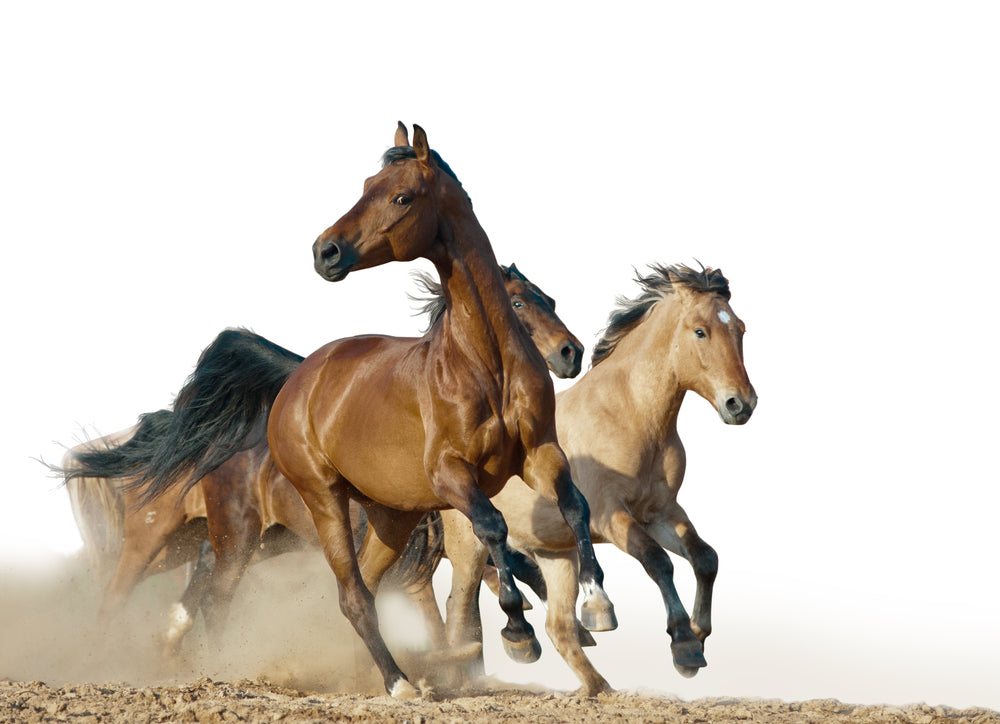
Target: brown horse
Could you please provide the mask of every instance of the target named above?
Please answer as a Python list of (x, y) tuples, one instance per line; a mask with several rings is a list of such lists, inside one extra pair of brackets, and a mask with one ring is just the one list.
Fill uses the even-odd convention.
[[(643, 294), (614, 312), (604, 335), (595, 348), (591, 369), (573, 386), (557, 395), (558, 436), (570, 461), (573, 477), (590, 504), (593, 541), (612, 543), (637, 559), (660, 590), (666, 609), (674, 665), (682, 675), (691, 676), (704, 666), (703, 643), (711, 631), (711, 602), (718, 561), (715, 551), (700, 538), (677, 498), (685, 470), (685, 452), (677, 430), (677, 416), (687, 390), (693, 391), (711, 403), (726, 424), (742, 425), (749, 419), (758, 399), (744, 367), (742, 340), (745, 326), (731, 309), (728, 283), (719, 270), (655, 266), (651, 275), (638, 279)], [(575, 672), (587, 695), (611, 689), (607, 681), (596, 671), (579, 644), (574, 608), (577, 596), (574, 539), (555, 506), (519, 480), (512, 480), (492, 500), (508, 521), (510, 542), (534, 557), (542, 570), (548, 591), (547, 632), (560, 654)], [(487, 553), (463, 517), (444, 510), (446, 551), (454, 570), (447, 612), (448, 643), (457, 646), (482, 636), (474, 599)], [(673, 583), (673, 566), (664, 548), (687, 559), (694, 569), (697, 585), (692, 619), (688, 617)]]
[[(273, 465), (266, 440), (235, 454), (185, 492), (185, 486), (174, 486), (157, 499), (144, 502), (136, 490), (109, 477), (122, 472), (115, 449), (135, 436), (136, 428), (82, 444), (67, 452), (62, 465), (76, 520), (94, 569), (114, 569), (102, 598), (99, 619), (106, 626), (119, 613), (132, 589), (147, 576), (194, 559), (203, 540), (210, 540), (211, 548), (202, 550), (187, 590), (170, 609), (165, 651), (174, 654), (192, 625), (198, 608), (203, 610), (209, 632), (217, 635), (222, 631), (236, 587), (250, 561), (309, 546), (318, 546), (317, 532), (298, 493)], [(555, 375), (574, 378), (581, 369), (582, 347), (555, 313), (555, 302), (513, 265), (500, 268), (511, 306)], [(436, 527), (417, 530), (410, 541), (410, 560), (420, 561), (405, 571), (394, 570), (393, 584), (403, 587), (424, 613), (433, 646), (444, 647), (444, 625), (433, 598), (431, 583), (434, 561), (421, 554), (425, 547), (441, 541)], [(172, 413), (164, 410), (145, 416), (132, 449), (141, 443), (147, 456), (164, 442)], [(423, 311), (433, 325), (445, 310), (443, 290), (425, 274), (416, 276), (425, 293)], [(358, 506), (351, 505), (355, 533), (364, 535), (365, 521)], [(230, 330), (221, 336), (253, 344), (254, 334)], [(139, 473), (134, 462), (140, 454), (132, 453), (131, 477)]]
[[(313, 244), (316, 271), (329, 282), (342, 280), (351, 272), (390, 262), (427, 258), (436, 266), (448, 306), (438, 323), (420, 340), (365, 336), (330, 343), (308, 357), (280, 390), (269, 417), (268, 436), (275, 463), (301, 494), (315, 521), (326, 558), (341, 584), (341, 607), (365, 643), (382, 674), (386, 690), (394, 696), (413, 696), (417, 693), (393, 659), (379, 631), (371, 590), (402, 550), (412, 530), (425, 511), (454, 508), (467, 517), (496, 564), (500, 581), (500, 603), (509, 620), (502, 633), (508, 652), (524, 661), (536, 659), (540, 649), (522, 610), (522, 597), (512, 581), (505, 519), (489, 501), (514, 474), (559, 507), (576, 540), (581, 562), (579, 579), (586, 592), (587, 625), (603, 629), (615, 623), (590, 538), (588, 505), (572, 481), (567, 460), (557, 441), (554, 420), (554, 392), (544, 362), (506, 300), (493, 251), (459, 182), (430, 150), (424, 130), (415, 126), (412, 148), (401, 123), (383, 169), (365, 182), (363, 198)], [(359, 554), (352, 543), (348, 511), (351, 498), (364, 503), (370, 524)]]

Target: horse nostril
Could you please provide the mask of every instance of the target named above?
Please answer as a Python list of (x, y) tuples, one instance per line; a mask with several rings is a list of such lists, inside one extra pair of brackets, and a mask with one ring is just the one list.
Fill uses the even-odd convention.
[(743, 406), (739, 399), (734, 397), (730, 397), (732, 398), (727, 399), (725, 404), (728, 411), (734, 415), (738, 414), (743, 410)]
[(335, 261), (340, 255), (340, 250), (336, 242), (328, 241), (321, 248), (320, 255), (323, 260), (328, 262)]
[(562, 357), (567, 360), (571, 362), (575, 358), (577, 353), (577, 349), (574, 345), (570, 344), (565, 344), (562, 348), (560, 352)]

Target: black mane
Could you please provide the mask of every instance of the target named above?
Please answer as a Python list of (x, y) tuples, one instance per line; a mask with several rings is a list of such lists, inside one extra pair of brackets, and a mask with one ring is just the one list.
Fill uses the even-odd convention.
[(611, 313), (603, 335), (594, 348), (591, 363), (592, 368), (611, 354), (618, 342), (640, 323), (653, 306), (674, 291), (675, 286), (680, 285), (697, 292), (715, 293), (729, 301), (731, 294), (728, 281), (719, 269), (705, 268), (696, 270), (681, 264), (668, 266), (651, 264), (652, 273), (644, 277), (637, 275), (635, 280), (643, 290), (635, 300), (621, 296), (617, 297), (619, 308)]
[[(382, 158), (382, 168), (398, 160), (411, 159), (416, 159), (416, 154), (415, 149), (411, 146), (396, 146), (388, 149), (384, 154)], [(430, 154), (437, 166), (461, 185), (461, 181), (450, 167), (435, 150), (431, 149)]]

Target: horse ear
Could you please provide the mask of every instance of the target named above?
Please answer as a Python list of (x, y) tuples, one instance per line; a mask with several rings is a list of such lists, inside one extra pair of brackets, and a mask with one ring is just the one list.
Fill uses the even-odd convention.
[(414, 124), (414, 130), (413, 147), (416, 153), (416, 159), (424, 163), (429, 163), (430, 157), (430, 151), (425, 131), (418, 125)]
[(395, 133), (394, 144), (397, 147), (404, 147), (409, 146), (408, 134), (406, 126), (400, 121), (398, 121), (398, 125)]

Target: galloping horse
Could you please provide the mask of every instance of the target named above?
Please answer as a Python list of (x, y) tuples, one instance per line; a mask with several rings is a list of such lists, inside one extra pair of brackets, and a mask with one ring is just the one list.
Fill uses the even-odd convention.
[[(316, 271), (327, 281), (341, 281), (351, 272), (398, 260), (429, 259), (438, 273), (448, 306), (438, 323), (420, 340), (365, 336), (330, 343), (307, 358), (280, 390), (269, 415), (268, 438), (275, 463), (297, 489), (312, 514), (329, 564), (341, 583), (341, 607), (366, 644), (382, 674), (386, 690), (395, 696), (413, 696), (417, 693), (393, 659), (379, 631), (371, 589), (400, 553), (412, 529), (426, 511), (454, 507), (471, 520), (476, 536), (486, 545), (499, 573), (501, 606), (509, 620), (502, 633), (508, 653), (528, 661), (538, 657), (539, 645), (522, 611), (523, 601), (512, 580), (505, 519), (488, 500), (515, 474), (557, 506), (575, 538), (580, 558), (580, 581), (586, 593), (584, 624), (597, 629), (615, 624), (590, 538), (588, 505), (572, 481), (567, 459), (558, 444), (554, 421), (554, 391), (543, 360), (506, 300), (493, 251), (458, 180), (444, 170), (430, 151), (423, 128), (415, 127), (412, 148), (400, 123), (395, 146), (387, 154), (388, 164), (365, 182), (363, 198), (313, 244)], [(347, 504), (353, 498), (365, 503), (370, 527), (358, 554), (351, 540)]]
[[(678, 411), (689, 389), (712, 403), (725, 424), (742, 425), (749, 419), (758, 399), (744, 367), (742, 342), (744, 325), (729, 306), (729, 284), (719, 270), (655, 266), (649, 276), (637, 279), (643, 293), (633, 301), (622, 300), (594, 351), (591, 368), (573, 386), (557, 395), (557, 422), (560, 442), (569, 458), (574, 480), (590, 503), (593, 541), (612, 543), (638, 560), (662, 593), (674, 664), (682, 675), (693, 676), (705, 663), (702, 644), (711, 631), (712, 591), (718, 564), (716, 552), (699, 537), (677, 498), (685, 470), (685, 452), (677, 430)], [(533, 556), (542, 570), (548, 593), (546, 629), (557, 650), (580, 680), (587, 695), (612, 689), (581, 650), (574, 611), (576, 595), (574, 538), (555, 506), (519, 480), (512, 480), (492, 500), (508, 521), (510, 543)], [(482, 635), (474, 600), (487, 554), (464, 519), (451, 511), (443, 511), (446, 550), (454, 570), (447, 612), (448, 643), (458, 646)], [(688, 617), (672, 581), (673, 567), (664, 548), (689, 560), (696, 575), (696, 593), (692, 618)]]
[[(454, 507), (470, 518), (498, 569), (500, 602), (509, 622), (501, 632), (508, 654), (524, 662), (536, 659), (541, 649), (522, 611), (523, 599), (513, 582), (505, 519), (488, 500), (515, 474), (558, 506), (576, 539), (580, 558), (579, 580), (585, 591), (582, 623), (594, 631), (617, 625), (590, 538), (589, 507), (574, 483), (555, 431), (553, 386), (542, 358), (510, 306), (493, 251), (457, 178), (429, 147), (424, 130), (415, 126), (413, 147), (409, 147), (405, 127), (399, 123), (395, 146), (387, 151), (383, 169), (365, 182), (363, 198), (313, 244), (315, 268), (325, 280), (340, 281), (354, 270), (423, 257), (434, 263), (446, 298), (446, 312), (421, 339), (361, 336), (330, 343), (311, 355), (285, 379), (269, 376), (265, 370), (228, 360), (215, 370), (222, 376), (198, 381), (175, 401), (174, 424), (189, 439), (194, 471), (208, 471), (256, 438), (265, 420), (271, 453), (277, 467), (297, 489), (312, 515), (325, 555), (341, 585), (340, 606), (370, 651), (389, 694), (404, 698), (418, 695), (391, 655), (379, 631), (372, 590), (398, 555), (424, 512)], [(369, 525), (359, 553), (353, 545), (348, 505), (352, 498), (365, 506)], [(139, 480), (150, 500), (178, 477), (177, 470)]]
[[(201, 555), (187, 590), (170, 610), (165, 652), (175, 653), (201, 607), (209, 631), (217, 635), (222, 631), (235, 590), (250, 560), (318, 544), (316, 529), (296, 491), (273, 465), (266, 441), (238, 452), (187, 490), (182, 486), (172, 487), (155, 500), (142, 502), (136, 490), (111, 478), (127, 474), (131, 479), (148, 471), (140, 460), (150, 460), (167, 438), (172, 412), (164, 410), (144, 416), (140, 424), (129, 430), (79, 445), (66, 453), (62, 466), (77, 523), (94, 569), (114, 569), (103, 596), (98, 619), (106, 626), (118, 613), (136, 584), (150, 574), (193, 560), (206, 537), (211, 543), (214, 560)], [(555, 375), (574, 378), (581, 369), (582, 346), (555, 313), (555, 301), (513, 266), (500, 268), (511, 306)], [(434, 647), (444, 646), (444, 626), (434, 600), (430, 577), (437, 562), (421, 554), (425, 546), (440, 542), (440, 533), (427, 526), (416, 529), (408, 544), (408, 560), (420, 562), (394, 576), (394, 585), (404, 588), (425, 615)], [(443, 291), (430, 277), (418, 274), (416, 279), (425, 292), (423, 311), (432, 327), (445, 310)], [(219, 354), (231, 354), (234, 345), (266, 346), (272, 344), (247, 331), (229, 330), (212, 345), (227, 344)], [(352, 505), (355, 532), (363, 534), (365, 522), (357, 505)], [(284, 349), (282, 370), (304, 359)]]

